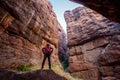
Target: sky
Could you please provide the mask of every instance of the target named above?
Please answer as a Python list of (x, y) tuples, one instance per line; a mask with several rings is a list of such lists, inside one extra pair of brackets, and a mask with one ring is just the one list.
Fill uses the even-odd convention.
[(57, 16), (57, 18), (59, 22), (65, 31), (65, 33), (67, 33), (66, 28), (66, 23), (64, 17), (64, 12), (68, 10), (72, 10), (78, 7), (82, 6), (82, 5), (72, 2), (68, 0), (49, 0), (51, 3), (53, 7), (53, 9)]

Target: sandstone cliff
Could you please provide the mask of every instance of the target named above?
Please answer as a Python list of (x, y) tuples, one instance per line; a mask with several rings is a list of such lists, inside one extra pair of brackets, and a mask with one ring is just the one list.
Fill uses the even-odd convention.
[(85, 6), (90, 8), (98, 12), (104, 16), (108, 18), (113, 21), (119, 22), (120, 24), (120, 4), (119, 0), (69, 0), (71, 1), (79, 3), (84, 5)]
[(58, 27), (59, 25), (55, 14), (52, 9), (52, 6), (49, 1), (45, 0), (4, 0), (0, 0), (0, 68), (3, 69), (15, 69), (20, 66), (25, 64), (30, 66), (33, 65), (38, 65), (40, 66), (43, 56), (41, 49), (43, 47), (47, 44), (45, 43), (50, 43), (51, 45), (54, 49), (54, 51), (52, 55), (52, 63), (54, 64), (58, 64), (59, 66), (58, 51)]
[(120, 24), (113, 22), (111, 22), (107, 19), (96, 12), (88, 8), (84, 7), (80, 7), (70, 11), (66, 11), (65, 14), (64, 14), (67, 25), (68, 43), (70, 59), (70, 65), (69, 70), (72, 75), (75, 76), (82, 78), (85, 80), (110, 80), (114, 79), (115, 80), (119, 80), (120, 78), (120, 38)]

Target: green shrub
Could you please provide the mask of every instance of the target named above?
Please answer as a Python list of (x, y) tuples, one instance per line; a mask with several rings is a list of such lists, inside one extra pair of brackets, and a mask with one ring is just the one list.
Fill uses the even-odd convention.
[(61, 62), (62, 65), (65, 71), (68, 67), (66, 63), (65, 65), (65, 62)]
[(30, 71), (32, 66), (25, 65), (21, 65), (17, 67), (17, 71), (22, 71), (22, 72), (26, 71)]
[(69, 66), (69, 56), (66, 56), (64, 61), (61, 62), (62, 65), (65, 71)]

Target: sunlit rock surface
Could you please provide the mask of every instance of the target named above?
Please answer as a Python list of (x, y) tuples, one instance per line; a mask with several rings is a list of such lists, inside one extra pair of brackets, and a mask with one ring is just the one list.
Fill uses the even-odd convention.
[(79, 77), (84, 79), (85, 80), (102, 80), (100, 79), (107, 80), (112, 80), (112, 78), (115, 78), (115, 80), (119, 80), (120, 78), (120, 38), (120, 24), (113, 22), (111, 22), (107, 19), (96, 12), (88, 8), (84, 7), (79, 7), (71, 11), (66, 11), (65, 14), (64, 14), (67, 25), (67, 31), (68, 43), (70, 59), (69, 60), (70, 63), (69, 70), (71, 74), (71, 75)]
[(49, 1), (45, 0), (4, 0), (0, 0), (0, 68), (3, 69), (15, 69), (20, 66), (23, 65), (30, 65), (28, 66), (37, 65), (41, 66), (41, 63), (43, 56), (41, 48), (45, 46), (47, 44), (45, 43), (50, 43), (51, 45), (54, 49), (52, 56), (52, 64), (56, 64), (59, 65), (58, 52), (58, 27), (59, 25), (55, 14), (52, 9), (52, 6)]

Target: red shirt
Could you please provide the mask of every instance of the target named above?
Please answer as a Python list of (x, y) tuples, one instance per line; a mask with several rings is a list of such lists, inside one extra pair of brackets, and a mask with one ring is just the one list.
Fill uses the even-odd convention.
[[(53, 50), (51, 47), (47, 46), (41, 50), (44, 52), (42, 53), (47, 54), (51, 54), (51, 53)], [(52, 49), (52, 50), (51, 51), (51, 49)]]

